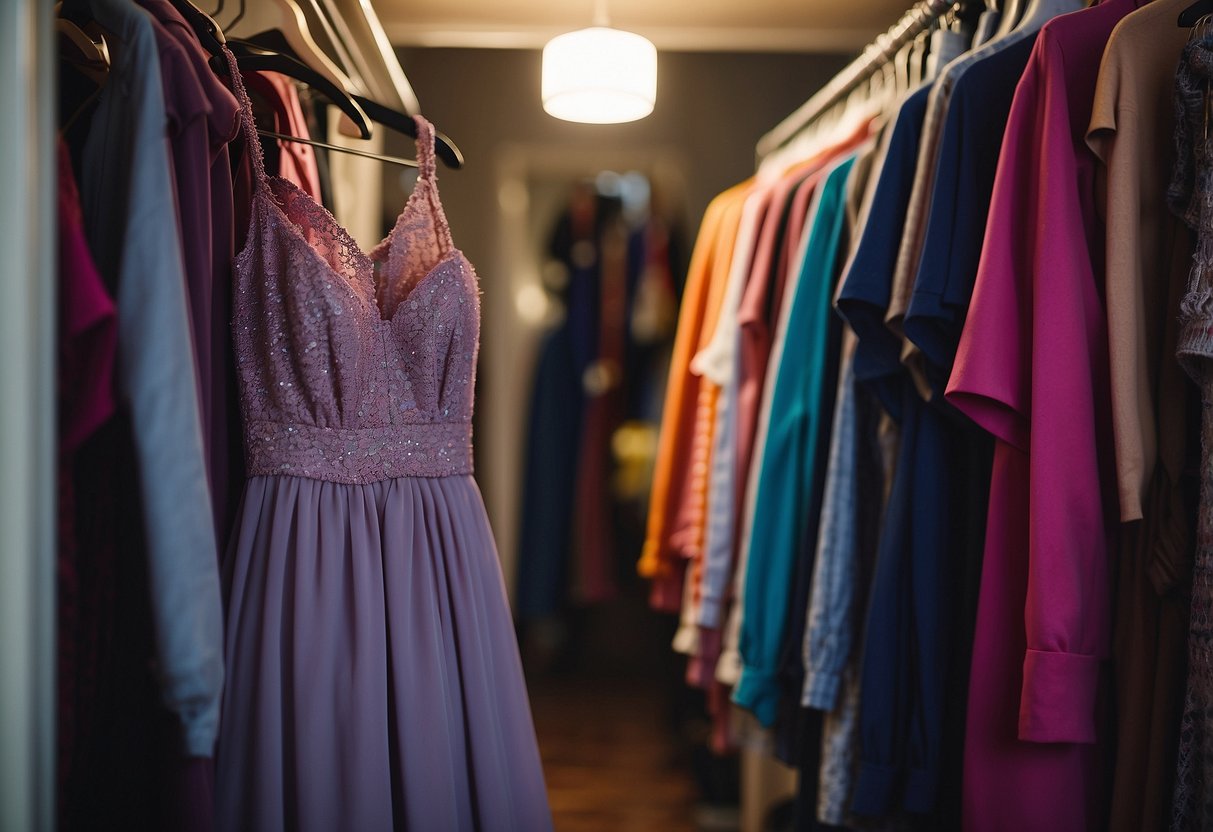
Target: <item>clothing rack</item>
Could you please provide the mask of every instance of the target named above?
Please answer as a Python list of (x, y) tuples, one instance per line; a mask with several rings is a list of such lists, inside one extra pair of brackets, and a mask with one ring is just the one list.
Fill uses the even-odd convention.
[(923, 0), (913, 6), (887, 31), (880, 35), (826, 85), (789, 116), (762, 137), (757, 144), (757, 155), (760, 160), (788, 142), (886, 64), (908, 43), (930, 27), (933, 22), (961, 4), (962, 0)]

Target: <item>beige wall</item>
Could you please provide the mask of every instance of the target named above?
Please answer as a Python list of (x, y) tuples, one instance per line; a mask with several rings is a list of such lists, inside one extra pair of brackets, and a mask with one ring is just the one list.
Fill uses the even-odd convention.
[[(538, 279), (534, 239), (541, 239), (554, 214), (550, 201), (538, 200), (539, 184), (559, 175), (591, 174), (600, 168), (642, 168), (672, 180), (681, 197), (679, 207), (690, 243), (704, 207), (715, 194), (754, 172), (754, 147), (760, 135), (801, 104), (845, 64), (845, 57), (765, 54), (664, 53), (659, 56), (658, 102), (652, 116), (632, 124), (599, 126), (563, 123), (544, 114), (539, 99), (540, 55), (538, 51), (405, 48), (400, 53), (402, 63), (428, 117), (460, 146), (468, 160), (464, 171), (439, 170), (441, 192), (456, 242), (476, 266), (482, 283), (484, 317), (477, 412), (478, 479), (485, 495), (511, 588), (514, 564), (523, 436), (534, 352), (541, 325), (518, 310), (517, 293)], [(392, 218), (404, 202), (400, 168), (385, 166), (384, 213)], [(411, 156), (407, 138), (390, 135), (386, 152)]]

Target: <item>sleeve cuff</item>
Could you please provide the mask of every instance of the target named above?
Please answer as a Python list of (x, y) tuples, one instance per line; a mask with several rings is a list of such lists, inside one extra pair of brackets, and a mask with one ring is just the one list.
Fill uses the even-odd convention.
[(1096, 741), (1095, 706), (1100, 667), (1100, 659), (1093, 655), (1033, 650), (1029, 649), (1025, 656), (1022, 695), (1020, 705), (1018, 736), (1021, 741), (1045, 743), (1049, 742), (1092, 743)]
[(213, 756), (218, 730), (218, 701), (212, 707), (208, 707), (205, 711), (190, 718), (183, 718), (184, 742), (185, 747), (184, 752), (186, 756), (195, 757), (209, 757)]
[(732, 698), (736, 704), (752, 712), (762, 726), (769, 727), (774, 723), (777, 714), (779, 699), (779, 688), (776, 678), (776, 674), (745, 665), (742, 669), (740, 677)]
[(692, 623), (682, 623), (676, 633), (672, 643), (673, 650), (680, 654), (690, 656), (698, 653), (699, 645), (699, 627)]
[(836, 708), (841, 682), (841, 675), (826, 671), (810, 671), (806, 676), (802, 697), (802, 703), (803, 707), (829, 712)]
[(659, 546), (654, 542), (651, 541), (645, 544), (640, 558), (637, 565), (637, 571), (640, 576), (647, 578), (653, 578), (657, 576), (661, 570), (661, 561), (659, 555)]
[(701, 627), (716, 629), (720, 628), (722, 621), (722, 604), (718, 598), (705, 594), (701, 596), (699, 612), (697, 622)]
[(716, 679), (720, 684), (730, 687), (736, 686), (742, 674), (740, 654), (736, 649), (725, 649), (717, 662), (716, 673)]

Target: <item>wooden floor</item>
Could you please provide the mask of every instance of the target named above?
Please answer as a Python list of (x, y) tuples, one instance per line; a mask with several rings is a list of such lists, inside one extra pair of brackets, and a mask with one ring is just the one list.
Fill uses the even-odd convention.
[(630, 684), (583, 677), (574, 677), (532, 684), (533, 709), (556, 832), (693, 832), (695, 789), (689, 770), (662, 722), (657, 693), (632, 679)]
[(679, 715), (697, 710), (680, 701), (686, 690), (680, 679), (686, 661), (672, 656), (669, 646), (673, 623), (650, 612), (642, 594), (633, 591), (607, 605), (578, 613), (559, 669), (537, 669), (535, 662), (527, 661), (528, 685), (556, 832), (695, 832), (695, 805), (699, 795), (692, 771), (690, 744), (680, 738)]

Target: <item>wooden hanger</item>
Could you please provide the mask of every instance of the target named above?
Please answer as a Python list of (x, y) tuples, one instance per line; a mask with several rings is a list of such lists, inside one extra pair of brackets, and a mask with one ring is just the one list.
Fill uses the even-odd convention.
[(319, 0), (331, 20), (343, 27), (342, 36), (347, 38), (347, 46), (368, 65), (364, 78), (373, 86), (369, 95), (377, 101), (396, 110), (409, 113), (424, 112), (370, 0)]
[(108, 45), (103, 32), (95, 21), (90, 21), (82, 25), (61, 16), (55, 16), (55, 27), (62, 47), (60, 51), (61, 56), (83, 75), (99, 86), (103, 86), (108, 77), (111, 63)]

